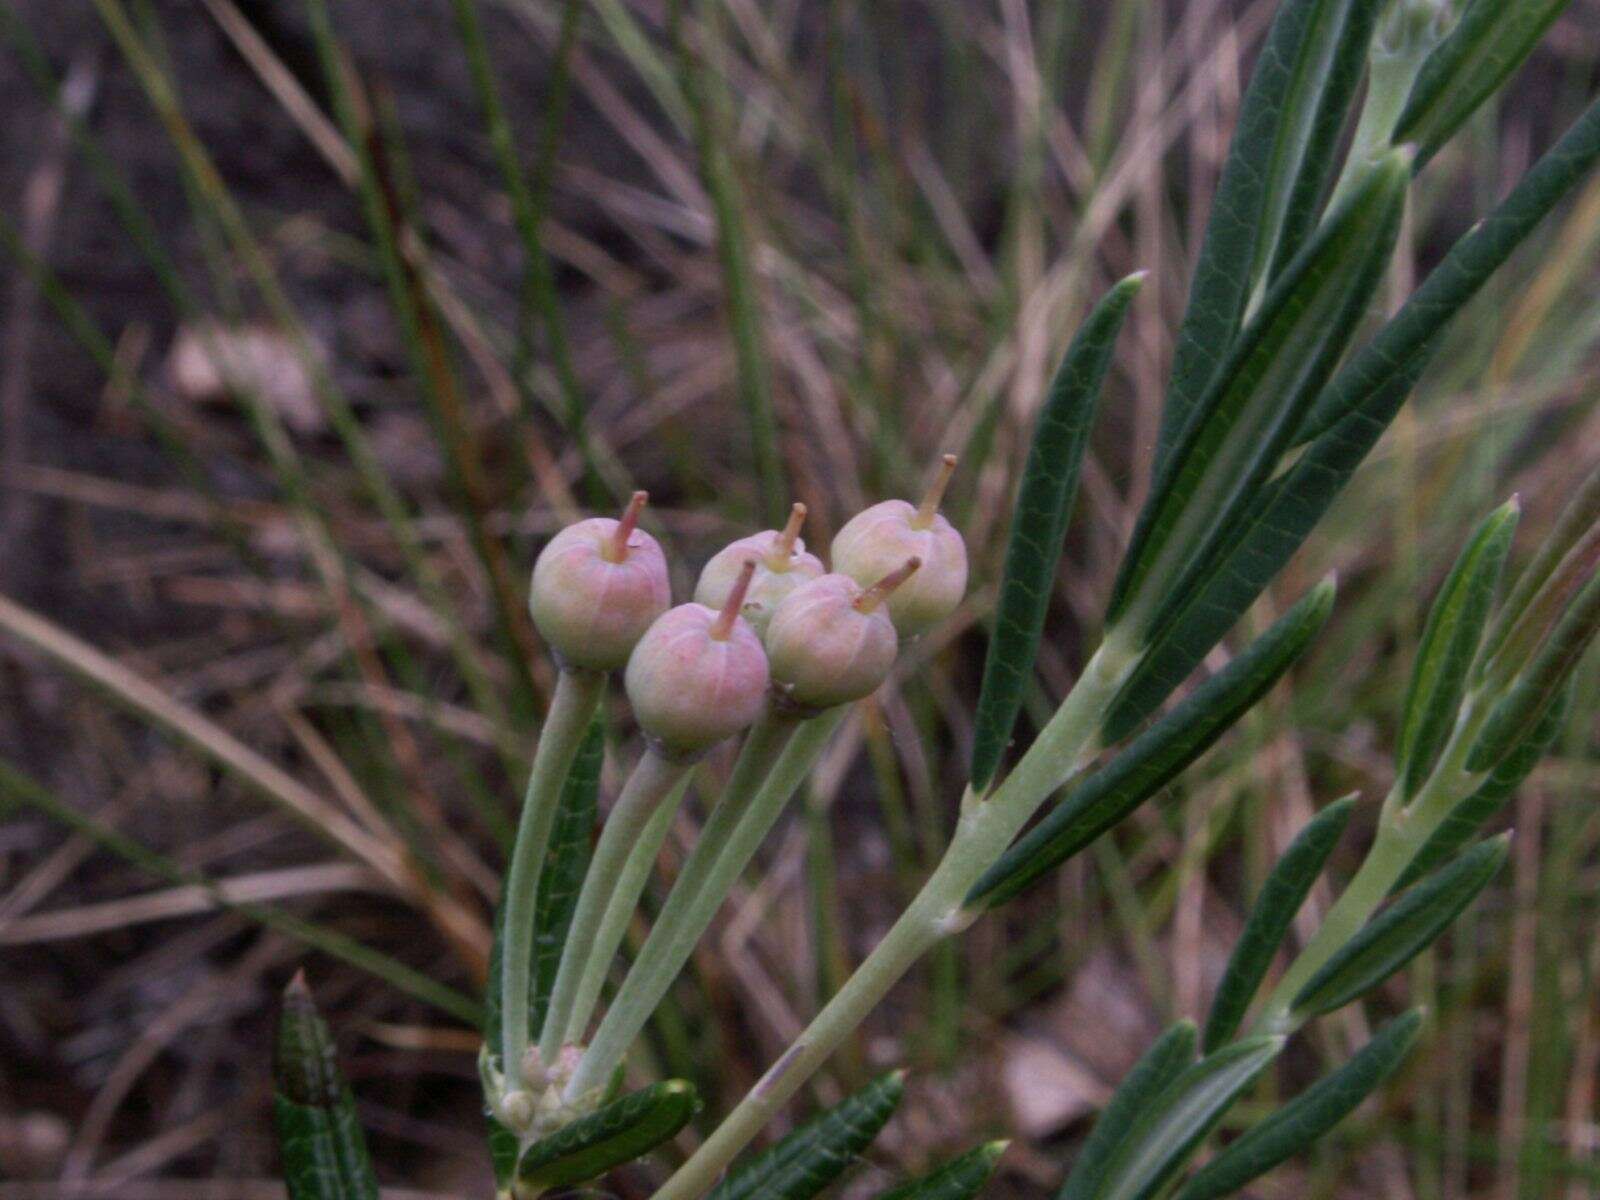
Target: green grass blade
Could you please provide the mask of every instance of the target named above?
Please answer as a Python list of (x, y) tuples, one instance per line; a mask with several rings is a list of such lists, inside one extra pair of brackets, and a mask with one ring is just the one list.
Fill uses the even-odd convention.
[(1125, 1137), (1105, 1172), (1104, 1181), (1094, 1194), (1095, 1200), (1148, 1200), (1162, 1190), (1239, 1097), (1280, 1054), (1285, 1039), (1274, 1035), (1243, 1040), (1196, 1062), (1156, 1098)]
[(708, 1195), (706, 1200), (808, 1200), (834, 1181), (874, 1139), (902, 1099), (905, 1073), (899, 1071), (881, 1076), (838, 1105), (804, 1125), (743, 1166), (734, 1168)]
[(1389, 261), (1404, 206), (1409, 157), (1395, 151), (1330, 216), (1304, 251), (1272, 286), (1256, 317), (1247, 324), (1194, 410), (1184, 433), (1166, 460), (1141, 515), (1115, 585), (1107, 615), (1107, 626), (1126, 624), (1141, 647), (1235, 537), (1240, 518), (1273, 472), (1369, 305)]
[(1492, 816), (1499, 811), (1525, 780), (1561, 732), (1571, 711), (1574, 687), (1571, 680), (1541, 721), (1532, 736), (1498, 762), (1477, 789), (1448, 813), (1423, 845), (1394, 886), (1394, 892), (1403, 891), (1451, 857), (1472, 839)]
[(1031, 676), (1066, 531), (1077, 490), (1079, 472), (1116, 339), (1143, 278), (1143, 273), (1123, 279), (1108, 292), (1082, 325), (1061, 362), (1039, 415), (1012, 517), (1012, 526), (992, 639), (987, 656), (977, 708), (970, 780), (973, 791), (981, 794), (994, 776), (1013, 728), (1026, 684)]
[(1055, 1200), (1094, 1200), (1114, 1155), (1141, 1116), (1157, 1096), (1161, 1095), (1195, 1062), (1196, 1032), (1193, 1022), (1181, 1021), (1169, 1027), (1133, 1066), (1101, 1113)]
[[(66, 122), (74, 146), (90, 169), (91, 177), (180, 316), (204, 327), (205, 302), (184, 283), (177, 264), (164, 249), (154, 225), (116, 165), (82, 119), (63, 102), (61, 90), (39, 45), (8, 5), (0, 4), (0, 32), (11, 44), (36, 87)], [(131, 400), (195, 490), (205, 495), (227, 537), (258, 573), (267, 574), (265, 565), (257, 561), (246, 533), (222, 503), (210, 478), (197, 466), (196, 457), (158, 405), (149, 402), (143, 384), (136, 378), (128, 380)], [(22, 263), (70, 331), (109, 376), (115, 375), (114, 350), (104, 333), (44, 266), (31, 258), (5, 221), (0, 220), (0, 240)], [(496, 729), (509, 729), (497, 691), (488, 685), (459, 622), (436, 587), (426, 594), (430, 604), (451, 630), (451, 644), (463, 676), (482, 711), (496, 721)], [(387, 622), (377, 622), (387, 657), (399, 661), (406, 687), (421, 692), (420, 676), (387, 629)], [(504, 815), (482, 803), (468, 777), (465, 784), (486, 824), (500, 835)], [(227, 369), (224, 380), (250, 413), (250, 390)], [(273, 463), (286, 496), (296, 495), (292, 474), (286, 476), (284, 463)], [(199, 191), (193, 169), (181, 173), (191, 195)], [(509, 771), (514, 769), (515, 760), (503, 742), (498, 748)], [(227, 366), (227, 359), (212, 346), (210, 356)], [(197, 218), (206, 214), (203, 203), (196, 207)], [(262, 444), (270, 451), (274, 443), (268, 437)]]
[(11, 765), (0, 760), (0, 795), (35, 809), (140, 870), (172, 885), (204, 888), (219, 909), (235, 913), (347, 963), (461, 1021), (476, 1026), (482, 1019), (482, 1010), (472, 999), (424, 974), (345, 935), (317, 925), (270, 905), (229, 901), (211, 878), (194, 871), (81, 813)]
[(1426, 59), (1398, 120), (1393, 141), (1418, 145), (1418, 167), (1432, 157), (1486, 99), (1495, 93), (1526, 59), (1550, 25), (1568, 6), (1571, 0), (1470, 0), (1452, 32)]
[(482, 466), (483, 455), (462, 392), (448, 342), (429, 294), (425, 276), (427, 248), (425, 234), (411, 215), (415, 203), (409, 192), (404, 151), (395, 121), (383, 121), (383, 104), (372, 121), (363, 120), (359, 95), (363, 87), (332, 24), (326, 0), (305, 0), (311, 30), (340, 129), (359, 164), (357, 189), (414, 381), (427, 402), (470, 545), (482, 564), (505, 652), (528, 699), (538, 696), (539, 687), (527, 664), (537, 643), (514, 582), (504, 546), (487, 528), (487, 513), (493, 502)]
[[(538, 1040), (578, 894), (589, 864), (604, 747), (603, 724), (596, 718), (583, 739), (563, 787), (552, 830), (544, 868), (540, 872), (535, 911), (534, 955), (529, 980), (529, 1042)], [(502, 1052), (502, 949), (503, 907), (497, 907), (484, 1000), (483, 1030), (489, 1057), (497, 1060)], [(516, 1165), (517, 1137), (490, 1115), (488, 1137), (497, 1180), (503, 1186)]]
[(1190, 674), (1295, 553), (1390, 424), (1427, 365), (1438, 334), (1600, 157), (1600, 102), (1595, 102), (1482, 223), (1460, 239), (1392, 320), (1340, 370), (1317, 403), (1301, 437), (1313, 439), (1300, 458), (1258, 498), (1250, 519), (1242, 523), (1233, 545), (1149, 649), (1122, 694), (1113, 722), (1127, 727), (1144, 719)]
[[(758, 508), (769, 527), (782, 527), (788, 499), (772, 396), (771, 371), (764, 335), (759, 288), (743, 201), (728, 147), (734, 140), (726, 131), (719, 94), (712, 92), (715, 77), (687, 44), (678, 25), (678, 5), (672, 5), (672, 35), (677, 46), (682, 93), (690, 106), (701, 174), (711, 202), (716, 229), (716, 243), (734, 351), (738, 393), (749, 427), (760, 494)], [(701, 33), (709, 38), (718, 23), (718, 5), (700, 4)]]
[(1404, 708), (1395, 754), (1402, 797), (1410, 799), (1430, 773), (1439, 752), (1455, 723), (1468, 676), (1480, 644), (1518, 520), (1519, 509), (1514, 499), (1484, 519), (1462, 551), (1430, 610), (1420, 642)]
[(1335, 590), (1331, 581), (1322, 582), (1221, 670), (1101, 768), (1088, 775), (1031, 830), (1011, 846), (975, 884), (963, 902), (966, 909), (993, 907), (1011, 898), (1107, 831), (1199, 757), (1277, 682), (1320, 631), (1331, 611)]
[(1445, 929), (1487, 885), (1503, 864), (1508, 852), (1509, 834), (1475, 846), (1401, 896), (1391, 907), (1371, 921), (1320, 968), (1293, 999), (1292, 1010), (1302, 1016), (1319, 1015), (1340, 1008), (1377, 986), (1439, 937)]
[(1414, 1009), (1386, 1024), (1347, 1064), (1323, 1078), (1237, 1139), (1196, 1174), (1178, 1195), (1177, 1200), (1213, 1200), (1233, 1194), (1290, 1157), (1305, 1150), (1331, 1130), (1394, 1072), (1414, 1043), (1422, 1023), (1422, 1010)]
[[(555, 56), (548, 75), (548, 101), (541, 125), (539, 156), (531, 179), (523, 167), (478, 12), (481, 0), (451, 0), (485, 130), (511, 205), (513, 222), (523, 249), (523, 294), (542, 325), (554, 374), (563, 399), (565, 432), (572, 439), (588, 475), (592, 501), (599, 482), (585, 426), (588, 405), (576, 369), (552, 265), (543, 245), (542, 232), (559, 135), (569, 96), (571, 60), (583, 7), (581, 0), (564, 0)], [(526, 419), (530, 418), (533, 404), (525, 362), (513, 374)], [(519, 328), (519, 360), (528, 356), (531, 339), (526, 328)]]
[(286, 989), (274, 1047), (274, 1119), (289, 1200), (378, 1200), (378, 1187), (351, 1093), (338, 1068), (335, 1046), (328, 1029), (317, 1012), (302, 973)]
[(1288, 0), (1277, 11), (1247, 87), (1227, 160), (1218, 183), (1177, 340), (1154, 466), (1159, 474), (1235, 338), (1252, 295), (1282, 246), (1290, 250), (1304, 231), (1311, 181), (1331, 166), (1329, 130), (1336, 139), (1360, 71), (1377, 5), (1368, 0)]
[(688, 1124), (701, 1105), (694, 1085), (682, 1080), (668, 1080), (626, 1095), (530, 1146), (517, 1163), (516, 1176), (521, 1188), (537, 1190), (567, 1187), (599, 1177), (607, 1171), (636, 1159), (673, 1137)]
[(1275, 865), (1261, 889), (1220, 981), (1205, 1027), (1203, 1045), (1207, 1052), (1215, 1051), (1234, 1037), (1291, 923), (1349, 822), (1356, 798), (1353, 794), (1329, 805), (1301, 830)]
[[(426, 555), (405, 501), (388, 476), (362, 424), (325, 363), (313, 350), (310, 333), (284, 288), (273, 259), (250, 228), (244, 214), (178, 104), (173, 84), (134, 28), (120, 0), (93, 0), (94, 6), (163, 125), (187, 175), (206, 206), (208, 219), (218, 225), (272, 318), (288, 338), (296, 356), (310, 376), (314, 394), (401, 551), (427, 602), (448, 628), (456, 662), (480, 709), (504, 726), (504, 706), (499, 689), (492, 686), (466, 634), (448, 589)], [(276, 413), (245, 389), (240, 395), (289, 495), (306, 516), (313, 539), (326, 542), (329, 562), (335, 561), (338, 542), (325, 528), (325, 513), (298, 490), (303, 467)], [(136, 236), (142, 250), (155, 249)]]
[(934, 1170), (879, 1195), (875, 1200), (972, 1200), (992, 1175), (1001, 1156), (1009, 1143), (1003, 1139), (984, 1144), (943, 1164)]

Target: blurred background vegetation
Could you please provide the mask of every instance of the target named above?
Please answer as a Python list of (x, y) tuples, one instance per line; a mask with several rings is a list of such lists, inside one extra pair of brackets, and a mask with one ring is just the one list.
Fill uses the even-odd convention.
[[(0, 1196), (276, 1197), (265, 1049), (278, 990), (302, 962), (338, 1031), (382, 1178), (406, 1196), (487, 1194), (473, 1022), (498, 874), (552, 670), (524, 613), (526, 573), (549, 531), (644, 486), (682, 598), (714, 549), (804, 500), (814, 547), (867, 501), (917, 492), (940, 451), (964, 460), (947, 508), (975, 558), (971, 600), (873, 703), (863, 705), (693, 961), (632, 1066), (697, 1079), (715, 1117), (742, 1093), (882, 930), (934, 859), (952, 822), (1012, 485), (1047, 374), (1085, 308), (1113, 278), (1148, 267), (1084, 478), (1031, 710), (1047, 714), (1070, 681), (1146, 484), (1171, 338), (1242, 85), (1273, 0), (724, 0), (0, 0), (0, 486)], [(1379, 797), (1423, 607), (1471, 521), (1519, 490), (1529, 546), (1600, 449), (1600, 181), (1594, 181), (1485, 289), (1391, 435), (1250, 623), (1333, 567), (1344, 583), (1332, 627), (1297, 675), (1160, 802), (916, 972), (813, 1092), (830, 1101), (886, 1063), (911, 1065), (914, 1084), (856, 1189), (993, 1135), (1015, 1136), (990, 1196), (1052, 1191), (1090, 1115), (1164, 1020), (1201, 1013), (1264, 869), (1314, 809), (1350, 789)], [(1376, 1004), (1428, 1003), (1427, 1051), (1307, 1161), (1269, 1176), (1255, 1196), (1571, 1198), (1600, 1195), (1600, 769), (1594, 661), (1577, 682), (1581, 717), (1518, 798), (1513, 871)], [(1423, 175), (1391, 279), (1396, 299), (1551, 141), (1599, 84), (1600, 0), (1577, 0), (1507, 95)], [(1291, 1072), (1366, 1036), (1354, 1013), (1322, 1028)], [(622, 713), (611, 722), (606, 795), (635, 750)], [(703, 810), (689, 805), (660, 867), (670, 879)], [(702, 802), (729, 766), (717, 754), (698, 773)], [(626, 1196), (649, 1193), (642, 1170), (610, 1181)]]

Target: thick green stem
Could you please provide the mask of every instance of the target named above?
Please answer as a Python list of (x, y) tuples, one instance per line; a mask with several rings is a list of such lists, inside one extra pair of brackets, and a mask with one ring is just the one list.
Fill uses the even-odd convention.
[(1483, 774), (1465, 771), (1464, 762), (1482, 724), (1485, 704), (1471, 696), (1462, 707), (1455, 729), (1432, 772), (1409, 805), (1402, 805), (1398, 785), (1384, 803), (1376, 836), (1365, 860), (1268, 997), (1255, 1032), (1279, 1034), (1291, 1032), (1299, 1023), (1292, 1010), (1293, 1000), (1313, 975), (1363, 928), (1417, 854), (1448, 814), (1482, 782)]
[[(603, 957), (605, 970), (616, 945), (608, 950), (598, 942), (607, 909), (618, 888), (628, 856), (660, 805), (684, 777), (693, 762), (667, 757), (652, 747), (644, 753), (607, 818), (577, 901), (556, 978), (540, 1044), (545, 1063), (553, 1063), (577, 1004), (578, 990), (590, 962)], [(635, 893), (629, 905), (639, 898)]]
[(533, 762), (505, 886), (502, 943), (502, 1069), (507, 1077), (515, 1079), (529, 1038), (529, 987), (538, 887), (563, 786), (604, 691), (605, 673), (563, 668), (559, 676)]
[(1295, 997), (1316, 972), (1360, 931), (1394, 886), (1421, 845), (1406, 821), (1400, 822), (1385, 818), (1361, 867), (1320, 922), (1315, 933), (1273, 989), (1255, 1032), (1281, 1034), (1291, 1032), (1299, 1023), (1290, 1010)]
[(569, 1098), (579, 1097), (609, 1078), (674, 981), (731, 889), (791, 796), (806, 777), (848, 709), (842, 707), (810, 721), (770, 710), (751, 732), (720, 801), (709, 818), (650, 933), (571, 1080), (567, 1092)]
[(664, 801), (660, 803), (630, 850), (616, 882), (577, 985), (575, 998), (561, 1040), (568, 1044), (580, 1044), (592, 1018), (611, 965), (646, 886), (690, 777), (689, 771), (684, 770)]
[(1423, 62), (1443, 37), (1445, 32), (1440, 17), (1444, 7), (1432, 0), (1399, 0), (1387, 15), (1370, 54), (1366, 95), (1344, 166), (1329, 203), (1329, 209), (1344, 197), (1379, 159), (1391, 149), (1391, 138)]
[(962, 910), (963, 898), (983, 872), (996, 861), (1044, 800), (1091, 759), (1105, 710), (1138, 658), (1107, 642), (1091, 660), (1074, 689), (1019, 764), (991, 796), (980, 802), (966, 802), (954, 838), (935, 872), (888, 933), (805, 1030), (691, 1158), (658, 1191), (654, 1200), (696, 1200), (711, 1188), (724, 1169), (865, 1018), (912, 965), (941, 938), (964, 929), (978, 914)]

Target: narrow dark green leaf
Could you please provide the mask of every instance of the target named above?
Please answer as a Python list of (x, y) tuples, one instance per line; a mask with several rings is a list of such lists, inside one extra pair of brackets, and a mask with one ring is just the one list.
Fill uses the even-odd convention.
[(1404, 396), (1383, 403), (1383, 389), (1406, 373), (1421, 374), (1418, 356), (1427, 357), (1438, 335), (1600, 159), (1600, 101), (1596, 99), (1561, 137), (1522, 177), (1502, 202), (1451, 247), (1439, 264), (1368, 344), (1356, 352), (1319, 398), (1298, 441), (1317, 440), (1351, 416), (1357, 419), (1345, 436), (1360, 439), (1362, 426), (1378, 425), (1365, 436), (1373, 442), (1391, 420)]
[(1356, 798), (1353, 794), (1330, 804), (1301, 830), (1272, 869), (1257, 898), (1220, 981), (1205, 1028), (1203, 1045), (1207, 1052), (1214, 1051), (1234, 1037), (1283, 938), (1348, 823)]
[(1527, 612), (1537, 596), (1546, 591), (1549, 580), (1577, 546), (1600, 522), (1600, 466), (1596, 466), (1584, 479), (1531, 560), (1520, 572), (1498, 612), (1486, 638), (1475, 678), (1482, 679), (1513, 628)]
[(1167, 1029), (1134, 1065), (1102, 1111), (1055, 1200), (1094, 1200), (1114, 1155), (1141, 1116), (1195, 1061), (1196, 1029), (1191, 1021), (1179, 1021)]
[[(1087, 775), (979, 879), (964, 900), (964, 908), (993, 907), (1008, 900), (1106, 832), (1198, 758), (1278, 681), (1321, 629), (1331, 611), (1335, 590), (1331, 580), (1321, 583), (1217, 673), (1108, 762)], [(1128, 731), (1106, 732), (1109, 741)]]
[(1433, 156), (1487, 98), (1494, 94), (1523, 63), (1553, 21), (1566, 9), (1571, 0), (1469, 0), (1454, 29), (1424, 62), (1396, 126), (1394, 143), (1410, 142), (1419, 145), (1419, 166)]
[(1529, 595), (1513, 597), (1519, 604), (1518, 610), (1506, 605), (1504, 626), (1493, 631), (1497, 638), (1492, 654), (1483, 654), (1476, 677), (1480, 685), (1492, 690), (1502, 689), (1528, 667), (1541, 641), (1558, 626), (1580, 592), (1600, 565), (1600, 520), (1596, 520), (1544, 574), (1544, 578)]
[(1396, 757), (1401, 793), (1409, 800), (1431, 771), (1438, 754), (1455, 723), (1469, 673), (1482, 638), (1519, 516), (1515, 499), (1488, 516), (1475, 531), (1440, 590), (1431, 609), (1419, 645), (1397, 742)]
[(1302, 89), (1303, 101), (1292, 108), (1298, 120), (1294, 136), (1285, 146), (1283, 176), (1292, 178), (1266, 280), (1272, 280), (1290, 263), (1316, 227), (1328, 195), (1334, 173), (1340, 165), (1339, 144), (1350, 122), (1354, 98), (1362, 81), (1377, 22), (1390, 0), (1358, 0), (1323, 6), (1323, 29), (1318, 53), (1312, 61), (1316, 69)]
[(1333, 164), (1332, 144), (1343, 126), (1379, 4), (1369, 0), (1287, 0), (1277, 11), (1248, 84), (1227, 159), (1216, 190), (1177, 341), (1155, 460), (1155, 472), (1160, 472), (1236, 336), (1250, 297), (1271, 264), (1286, 262), (1312, 224), (1325, 173)]
[(1449, 858), (1475, 837), (1484, 825), (1518, 789), (1563, 729), (1572, 705), (1573, 685), (1571, 679), (1540, 722), (1533, 735), (1500, 761), (1475, 791), (1448, 813), (1424, 844), (1395, 885), (1394, 892), (1403, 891)]
[(1233, 1194), (1280, 1163), (1314, 1145), (1392, 1074), (1413, 1045), (1422, 1023), (1422, 1010), (1416, 1008), (1385, 1025), (1347, 1064), (1323, 1078), (1237, 1139), (1192, 1177), (1176, 1200), (1212, 1200)]
[[(596, 718), (585, 735), (563, 788), (556, 817), (553, 823), (545, 868), (540, 874), (535, 914), (536, 926), (529, 1012), (531, 1037), (540, 1034), (576, 902), (589, 866), (597, 811), (597, 801), (604, 750), (603, 724)], [(499, 988), (490, 986), (488, 994), (499, 995)]]
[(615, 1167), (633, 1161), (675, 1136), (701, 1107), (694, 1085), (682, 1080), (670, 1080), (630, 1093), (532, 1145), (517, 1162), (516, 1177), (522, 1187), (546, 1189), (564, 1187), (594, 1179)]
[(991, 1176), (1009, 1142), (1002, 1140), (987, 1143), (943, 1164), (932, 1171), (879, 1195), (876, 1200), (972, 1200)]
[(1491, 711), (1467, 758), (1467, 770), (1485, 771), (1511, 753), (1518, 744), (1532, 736), (1540, 721), (1555, 701), (1600, 628), (1600, 572), (1589, 578), (1524, 668)]
[(1023, 478), (1017, 495), (992, 639), (987, 656), (977, 709), (970, 781), (974, 791), (981, 793), (993, 778), (1014, 725), (1024, 689), (1031, 674), (1077, 487), (1079, 472), (1116, 338), (1143, 279), (1143, 273), (1124, 279), (1107, 293), (1082, 325), (1059, 366), (1038, 417)]
[[(540, 872), (535, 914), (536, 925), (533, 966), (530, 976), (529, 1037), (538, 1040), (565, 938), (590, 857), (604, 744), (602, 724), (597, 718), (586, 732), (562, 791), (552, 831), (544, 869)], [(501, 1052), (501, 909), (497, 907), (484, 1003), (483, 1032), (489, 1055), (497, 1059)], [(517, 1137), (490, 1115), (488, 1138), (497, 1181), (503, 1185), (516, 1165)]]
[(298, 973), (284, 993), (273, 1056), (275, 1125), (289, 1200), (377, 1200), (378, 1188), (352, 1096), (338, 1067), (335, 1045), (327, 1027), (318, 1014), (303, 975)]
[(1508, 834), (1473, 847), (1398, 898), (1389, 908), (1372, 920), (1313, 975), (1293, 1001), (1292, 1010), (1303, 1015), (1319, 1015), (1342, 1007), (1381, 983), (1423, 949), (1429, 946), (1494, 877), (1508, 853)]
[(1381, 161), (1323, 223), (1307, 247), (1270, 287), (1257, 315), (1247, 324), (1203, 395), (1154, 483), (1113, 589), (1106, 622), (1111, 628), (1126, 620), (1141, 647), (1233, 541), (1240, 520), (1274, 470), (1337, 363), (1387, 268), (1404, 206), (1410, 156), (1397, 150)]
[(741, 1166), (736, 1166), (708, 1195), (706, 1200), (808, 1200), (840, 1176), (874, 1139), (902, 1099), (905, 1073), (897, 1071), (880, 1077), (838, 1105), (815, 1118)]
[(1600, 158), (1600, 101), (1596, 101), (1483, 222), (1460, 239), (1402, 308), (1367, 346), (1356, 352), (1325, 389), (1299, 438), (1312, 442), (1278, 480), (1262, 491), (1229, 549), (1162, 630), (1120, 696), (1109, 727), (1129, 729), (1155, 710), (1208, 654), (1303, 543), (1394, 418), (1430, 360), (1439, 333)]
[(1278, 1056), (1286, 1039), (1274, 1036), (1244, 1039), (1196, 1062), (1154, 1100), (1122, 1142), (1106, 1170), (1104, 1180), (1095, 1195), (1096, 1200), (1148, 1200), (1159, 1193), (1187, 1161), (1236, 1100)]

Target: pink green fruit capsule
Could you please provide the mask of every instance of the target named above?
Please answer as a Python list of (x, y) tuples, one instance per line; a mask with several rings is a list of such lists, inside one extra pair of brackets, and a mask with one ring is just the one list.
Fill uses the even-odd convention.
[(681, 754), (699, 753), (752, 724), (763, 709), (770, 680), (766, 655), (759, 637), (739, 613), (756, 566), (753, 560), (747, 562), (721, 610), (692, 602), (669, 610), (652, 624), (629, 658), (624, 678), (626, 691), (642, 732), (666, 752)]
[(764, 636), (773, 614), (788, 596), (799, 586), (824, 574), (823, 564), (816, 556), (805, 552), (805, 544), (797, 535), (807, 512), (805, 504), (795, 503), (784, 530), (769, 530), (736, 540), (711, 558), (702, 572), (694, 596), (695, 602), (719, 610), (725, 603), (746, 562), (753, 560), (756, 566), (741, 613), (758, 635)]
[(870, 586), (914, 556), (923, 564), (914, 577), (893, 592), (888, 601), (889, 614), (901, 637), (916, 637), (952, 615), (965, 593), (968, 570), (966, 549), (962, 537), (937, 510), (956, 463), (955, 455), (944, 455), (939, 473), (918, 507), (899, 499), (876, 504), (855, 516), (840, 529), (832, 544), (833, 571), (847, 575), (863, 586)]
[(797, 587), (778, 610), (769, 625), (766, 642), (774, 688), (783, 700), (803, 710), (819, 710), (849, 703), (873, 693), (889, 674), (898, 653), (898, 635), (886, 608), (893, 595), (914, 577), (922, 563), (914, 556), (866, 589), (849, 576), (831, 573)]
[(542, 637), (565, 665), (603, 671), (622, 667), (646, 630), (671, 604), (670, 586), (664, 554), (654, 537), (636, 527), (639, 513), (647, 501), (647, 492), (635, 492), (620, 519), (589, 518), (562, 529), (546, 546), (535, 564), (530, 592), (530, 612)]

